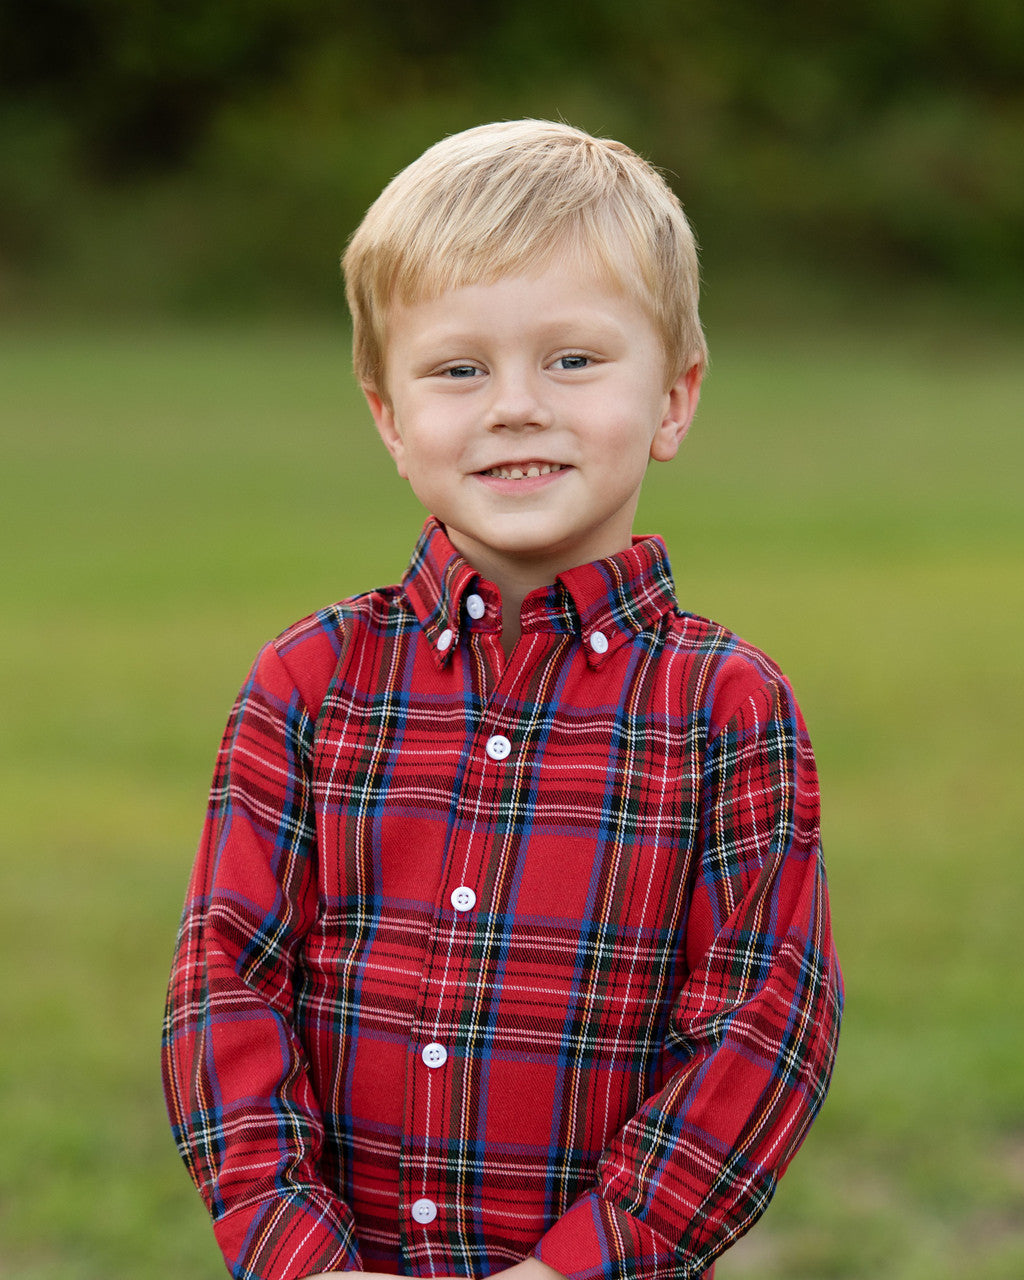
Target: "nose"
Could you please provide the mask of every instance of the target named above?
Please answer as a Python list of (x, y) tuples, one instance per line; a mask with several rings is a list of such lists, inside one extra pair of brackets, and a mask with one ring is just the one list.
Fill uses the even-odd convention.
[(543, 429), (551, 425), (552, 417), (550, 407), (541, 387), (539, 375), (531, 370), (518, 368), (491, 372), (491, 394), (487, 408), (487, 426), (491, 429), (522, 430)]

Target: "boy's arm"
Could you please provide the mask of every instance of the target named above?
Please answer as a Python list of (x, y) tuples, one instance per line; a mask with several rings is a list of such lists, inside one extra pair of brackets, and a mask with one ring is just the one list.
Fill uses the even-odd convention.
[[(175, 953), (165, 1020), (163, 1064), (166, 1099), (178, 1147), (211, 1213), (218, 1242), (232, 1275), (288, 1280), (327, 1270), (360, 1269), (351, 1213), (322, 1182), (317, 1168), (324, 1130), (293, 1023), (292, 980), (295, 952), (316, 911), (315, 827), (309, 772), (312, 726), (303, 698), (273, 645), (262, 651), (234, 708), (219, 752), (206, 822)], [(334, 663), (330, 653), (319, 654), (313, 639), (314, 665)]]
[(835, 1054), (843, 991), (832, 943), (826, 886), (820, 853), (817, 775), (806, 731), (788, 685), (780, 678), (767, 681), (747, 661), (733, 658), (718, 685), (702, 781), (701, 851), (685, 934), (687, 977), (675, 1003), (662, 1055), (662, 1086), (612, 1140), (599, 1161), (596, 1184), (541, 1238), (534, 1255), (574, 1280), (651, 1278), (669, 1268), (676, 1277), (697, 1277), (761, 1215), (824, 1098)]

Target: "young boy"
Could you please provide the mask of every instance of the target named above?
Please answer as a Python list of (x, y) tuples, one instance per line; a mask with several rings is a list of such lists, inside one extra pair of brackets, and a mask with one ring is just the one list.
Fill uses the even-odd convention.
[(678, 608), (662, 541), (631, 536), (645, 466), (672, 458), (693, 419), (706, 357), (697, 311), (697, 259), (689, 225), (663, 179), (626, 147), (553, 123), (526, 121), (475, 128), (438, 144), (392, 181), (368, 213), (345, 255), (357, 371), (378, 430), (399, 471), (431, 513), (401, 584), (338, 603), (295, 625), (261, 652), (234, 709), (222, 745), (172, 975), (165, 1031), (165, 1091), (176, 1137), (233, 1276), (281, 1280), (362, 1270), (405, 1275), (614, 1278), (697, 1277), (758, 1218), (823, 1100), (830, 1075), (842, 1002), (820, 855), (816, 772), (804, 725), (787, 683), (769, 659), (725, 630)]

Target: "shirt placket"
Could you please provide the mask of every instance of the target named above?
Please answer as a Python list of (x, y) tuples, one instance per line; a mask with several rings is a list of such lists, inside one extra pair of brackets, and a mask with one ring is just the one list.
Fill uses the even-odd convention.
[(515, 692), (523, 676), (524, 660), (506, 663), (470, 742), (455, 811), (458, 817), (449, 840), (434, 909), (434, 921), (419, 990), (419, 1005), (408, 1049), (403, 1144), (401, 1211), (406, 1255), (412, 1270), (429, 1273), (445, 1266), (472, 1265), (473, 1260), (461, 1256), (459, 1242), (473, 1236), (472, 1205), (465, 1203), (467, 1185), (476, 1181), (477, 1171), (471, 1168), (477, 1125), (473, 1054), (482, 1034), (478, 970), (486, 961), (489, 868), (504, 831), (498, 817), (511, 772), (522, 766), (523, 737), (517, 732)]

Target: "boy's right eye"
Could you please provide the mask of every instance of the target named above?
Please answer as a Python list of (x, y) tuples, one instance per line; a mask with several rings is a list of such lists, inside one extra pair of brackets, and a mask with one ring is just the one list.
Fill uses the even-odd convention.
[(474, 365), (463, 364), (459, 365), (451, 366), (442, 370), (442, 374), (454, 378), (466, 379), (471, 378), (477, 374), (478, 370)]

